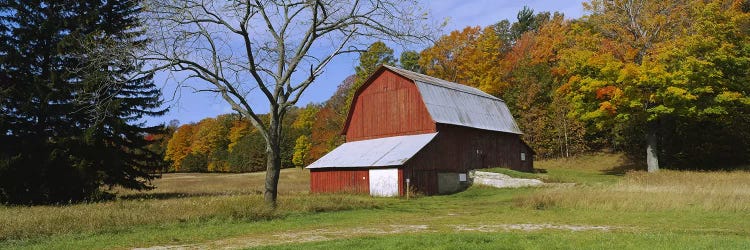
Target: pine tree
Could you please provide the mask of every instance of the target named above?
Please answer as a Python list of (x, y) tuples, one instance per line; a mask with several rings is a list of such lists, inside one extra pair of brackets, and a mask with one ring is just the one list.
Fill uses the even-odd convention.
[(141, 122), (144, 117), (163, 114), (159, 90), (153, 83), (150, 75), (140, 76), (135, 74), (141, 66), (116, 58), (100, 61), (92, 60), (110, 43), (117, 44), (124, 48), (135, 49), (145, 44), (144, 40), (135, 39), (141, 35), (137, 15), (139, 9), (137, 1), (76, 1), (0, 0), (0, 44), (0, 76), (2, 83), (0, 90), (0, 190), (0, 203), (47, 203), (72, 202), (97, 198), (104, 186), (120, 186), (137, 189), (149, 188), (144, 181), (154, 177), (151, 173), (161, 166), (161, 156), (145, 149), (148, 143), (143, 136), (150, 133), (158, 133), (161, 126), (147, 127)]

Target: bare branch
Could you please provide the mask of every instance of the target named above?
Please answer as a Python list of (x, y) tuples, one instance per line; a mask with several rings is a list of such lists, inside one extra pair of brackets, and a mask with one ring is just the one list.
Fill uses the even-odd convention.
[[(199, 92), (218, 93), (237, 112), (248, 118), (264, 137), (269, 158), (268, 175), (278, 174), (278, 163), (282, 132), (282, 121), (288, 109), (298, 102), (301, 96), (313, 83), (335, 57), (343, 54), (361, 51), (365, 41), (377, 39), (400, 42), (418, 42), (427, 41), (433, 33), (430, 26), (422, 26), (426, 18), (414, 0), (237, 0), (220, 1), (199, 0), (145, 0), (146, 20), (150, 28), (148, 36), (153, 42), (138, 58), (153, 64), (152, 71), (167, 70), (190, 73), (186, 79), (208, 83), (209, 88), (198, 88)], [(250, 104), (251, 98), (256, 98), (258, 93), (267, 101), (269, 120), (264, 123), (259, 114)], [(270, 193), (275, 201), (277, 178), (270, 177), (266, 187), (266, 196)], [(193, 81), (184, 84), (198, 84)]]

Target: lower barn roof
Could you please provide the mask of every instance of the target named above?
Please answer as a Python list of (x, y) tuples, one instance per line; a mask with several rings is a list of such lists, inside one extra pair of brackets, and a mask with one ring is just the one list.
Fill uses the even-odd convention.
[(345, 143), (335, 149), (306, 167), (309, 169), (322, 168), (341, 168), (374, 167), (398, 166), (403, 164), (410, 159), (433, 139), (438, 133), (425, 134), (402, 136), (398, 136), (351, 142)]

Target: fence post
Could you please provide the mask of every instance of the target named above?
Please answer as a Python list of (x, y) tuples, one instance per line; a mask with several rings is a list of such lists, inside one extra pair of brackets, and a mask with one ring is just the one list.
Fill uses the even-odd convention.
[(406, 199), (409, 200), (409, 196), (410, 184), (410, 180), (408, 177), (406, 180)]

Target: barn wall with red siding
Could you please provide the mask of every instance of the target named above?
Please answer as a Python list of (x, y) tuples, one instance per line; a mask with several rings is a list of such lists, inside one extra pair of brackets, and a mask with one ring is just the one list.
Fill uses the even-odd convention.
[(353, 102), (353, 109), (350, 115), (348, 125), (345, 131), (347, 141), (355, 141), (394, 136), (419, 134), (435, 132), (436, 126), (429, 113), (416, 86), (413, 82), (394, 73), (386, 70), (378, 76), (356, 96)]
[(312, 193), (350, 192), (359, 193), (369, 193), (369, 172), (367, 168), (331, 168), (329, 169), (311, 169), (310, 172), (311, 176), (310, 189)]
[[(437, 173), (442, 172), (465, 173), (473, 169), (500, 167), (510, 168), (516, 170), (531, 171), (531, 155), (527, 146), (523, 144), (518, 134), (475, 129), (451, 125), (437, 124), (438, 134), (433, 141), (424, 148), (405, 164), (406, 168), (405, 178), (410, 178), (415, 188), (428, 195), (437, 193)], [(526, 153), (526, 161), (522, 161), (520, 156), (522, 152)]]

